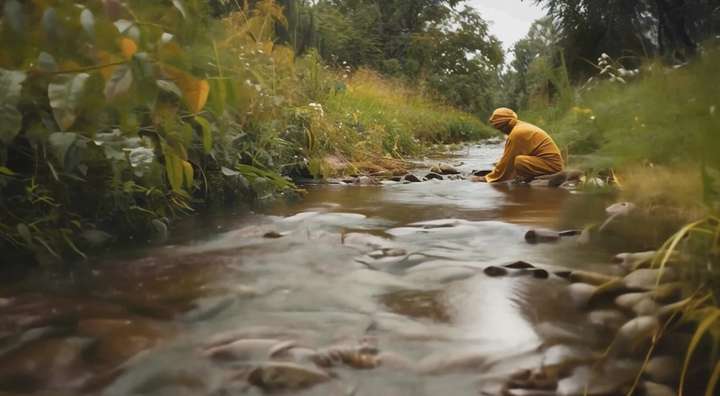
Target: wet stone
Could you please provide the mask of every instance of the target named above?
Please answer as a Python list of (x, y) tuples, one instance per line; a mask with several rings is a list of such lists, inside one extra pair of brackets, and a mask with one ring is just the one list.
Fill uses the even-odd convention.
[(431, 172), (433, 173), (445, 175), (451, 175), (460, 174), (460, 171), (453, 167), (453, 166), (446, 164), (437, 164), (431, 168)]
[(281, 362), (270, 362), (262, 365), (251, 370), (247, 377), (248, 382), (253, 385), (266, 390), (299, 390), (308, 388), (326, 382), (331, 381), (332, 378), (324, 371), (314, 368), (293, 363)]
[(407, 182), (416, 183), (423, 181), (416, 176), (412, 174), (409, 174), (405, 176), (403, 180)]
[(645, 369), (645, 374), (654, 381), (665, 383), (674, 383), (679, 380), (679, 374), (681, 371), (681, 366), (677, 359), (671, 356), (657, 356), (650, 359)]
[(557, 232), (545, 230), (529, 230), (525, 235), (525, 241), (532, 244), (541, 243), (545, 243), (558, 241), (561, 238)]
[(647, 290), (655, 288), (659, 284), (670, 282), (676, 279), (675, 273), (669, 267), (664, 269), (639, 269), (632, 272), (624, 278), (624, 282), (627, 287), (632, 288), (647, 289)]
[(484, 267), (483, 271), (487, 276), (494, 277), (498, 277), (507, 275), (508, 273), (507, 269), (500, 267), (494, 266), (490, 266), (485, 268)]
[(439, 174), (431, 172), (432, 173), (428, 173), (425, 177), (425, 179), (430, 180), (444, 180), (443, 176), (442, 176)]
[(504, 267), (514, 269), (530, 269), (535, 268), (535, 266), (526, 262), (522, 261), (517, 261), (515, 262), (510, 264), (504, 265)]
[(442, 301), (443, 291), (439, 290), (428, 291), (414, 290), (404, 290), (386, 294), (381, 297), (381, 302), (390, 309), (391, 312), (414, 318), (424, 318), (439, 322), (448, 322), (450, 318), (446, 308)]
[(263, 235), (263, 238), (270, 239), (275, 239), (282, 238), (283, 236), (283, 235), (275, 231), (271, 231), (266, 233)]

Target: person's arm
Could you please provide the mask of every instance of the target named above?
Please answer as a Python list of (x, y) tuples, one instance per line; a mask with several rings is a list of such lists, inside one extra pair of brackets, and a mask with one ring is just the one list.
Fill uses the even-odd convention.
[(519, 154), (517, 144), (512, 134), (508, 138), (505, 145), (503, 155), (491, 173), (485, 176), (485, 180), (490, 183), (498, 181), (503, 181), (508, 179), (512, 176), (515, 157)]

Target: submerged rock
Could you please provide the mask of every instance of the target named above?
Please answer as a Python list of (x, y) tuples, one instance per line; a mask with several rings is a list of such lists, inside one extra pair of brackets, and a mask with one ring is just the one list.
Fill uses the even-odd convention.
[(645, 368), (644, 372), (648, 377), (654, 381), (665, 383), (674, 383), (679, 380), (679, 374), (681, 370), (681, 365), (674, 357), (668, 356), (658, 356), (650, 359)]
[(568, 286), (568, 290), (570, 298), (573, 303), (576, 307), (582, 307), (588, 304), (588, 303), (596, 291), (597, 287), (593, 285), (585, 283), (575, 283)]
[(426, 180), (434, 180), (432, 179), (439, 180), (444, 180), (443, 176), (440, 176), (442, 175), (436, 173), (430, 172), (425, 177)]
[(642, 267), (649, 266), (656, 253), (655, 251), (645, 251), (647, 252), (627, 253), (621, 253), (617, 255), (613, 258), (613, 261), (620, 264), (624, 268), (629, 271), (632, 271)]
[(434, 173), (445, 175), (451, 175), (460, 174), (460, 171), (459, 171), (452, 166), (448, 164), (444, 164), (442, 163), (436, 165), (432, 167), (430, 171)]
[(593, 285), (601, 285), (618, 279), (619, 278), (607, 275), (593, 272), (585, 271), (572, 271), (570, 274), (569, 279), (573, 282), (585, 283)]
[(528, 230), (524, 237), (527, 242), (533, 244), (537, 243), (541, 243), (554, 242), (560, 239), (560, 235), (555, 231), (543, 230), (533, 230)]
[(514, 269), (531, 269), (536, 268), (535, 266), (531, 264), (524, 261), (516, 261), (516, 262), (509, 264), (504, 265), (504, 267)]
[(607, 309), (602, 310), (597, 310), (593, 311), (588, 314), (588, 321), (593, 324), (601, 327), (607, 329), (615, 330), (619, 328), (627, 321), (627, 317), (621, 312), (617, 310)]
[(628, 288), (635, 288), (648, 290), (654, 288), (659, 284), (670, 282), (676, 279), (675, 272), (669, 268), (665, 268), (663, 269), (638, 269), (625, 276), (624, 283)]
[(615, 304), (619, 307), (629, 311), (633, 309), (638, 303), (652, 295), (650, 292), (635, 292), (633, 293), (628, 293), (620, 295), (615, 298)]
[(403, 180), (407, 182), (416, 183), (423, 181), (413, 174), (409, 174), (404, 176)]
[(665, 385), (648, 381), (644, 381), (641, 385), (645, 396), (676, 396), (677, 394), (673, 389)]
[(488, 276), (493, 277), (497, 277), (504, 276), (508, 274), (508, 270), (504, 268), (495, 266), (490, 266), (485, 268), (484, 267), (483, 272)]
[(262, 389), (271, 391), (278, 390), (296, 390), (305, 389), (332, 380), (329, 374), (322, 370), (293, 363), (283, 362), (268, 362), (250, 371), (247, 377), (249, 383)]
[(628, 344), (632, 344), (655, 335), (660, 328), (660, 322), (656, 317), (650, 316), (640, 316), (625, 323), (618, 331), (618, 339), (627, 343)]

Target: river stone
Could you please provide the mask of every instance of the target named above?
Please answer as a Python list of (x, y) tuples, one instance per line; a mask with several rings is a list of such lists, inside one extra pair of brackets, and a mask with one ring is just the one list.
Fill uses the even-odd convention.
[(575, 283), (568, 286), (568, 289), (571, 301), (573, 302), (576, 307), (581, 307), (586, 305), (590, 300), (595, 292), (597, 287), (593, 285), (585, 283)]
[(669, 283), (663, 284), (658, 287), (652, 292), (652, 296), (655, 301), (662, 303), (666, 303), (670, 302), (675, 301), (681, 297), (685, 286), (682, 282), (675, 282), (673, 283)]
[(629, 321), (622, 326), (618, 331), (617, 338), (628, 343), (633, 343), (640, 340), (651, 337), (660, 329), (660, 322), (656, 317), (650, 316), (640, 316)]
[(644, 391), (644, 396), (676, 396), (677, 394), (673, 389), (665, 385), (648, 381), (644, 381), (641, 386)]
[(659, 304), (658, 304), (649, 298), (646, 298), (637, 303), (632, 309), (635, 314), (639, 316), (643, 316), (652, 315), (656, 314), (660, 308)]
[(524, 238), (527, 242), (532, 244), (539, 243), (554, 242), (560, 239), (560, 237), (558, 233), (554, 231), (544, 230), (536, 230), (532, 229), (527, 231)]
[(572, 282), (577, 283), (585, 283), (593, 285), (601, 285), (613, 281), (617, 279), (616, 277), (606, 275), (594, 272), (586, 271), (572, 271), (569, 278)]
[(522, 270), (521, 273), (529, 273), (533, 278), (540, 279), (548, 279), (550, 276), (549, 272), (543, 269), (536, 268), (534, 269), (526, 270)]
[(639, 269), (634, 271), (627, 275), (624, 279), (625, 286), (632, 288), (645, 289), (647, 290), (655, 288), (659, 281), (660, 284), (670, 282), (676, 279), (675, 272), (668, 268), (662, 270), (658, 269)]
[(531, 269), (536, 268), (535, 266), (526, 262), (522, 261), (516, 261), (516, 262), (509, 264), (504, 265), (504, 267), (514, 269)]
[(680, 364), (674, 357), (668, 356), (657, 356), (649, 360), (644, 372), (651, 380), (663, 383), (674, 383), (678, 381), (681, 368)]
[(230, 360), (256, 360), (265, 358), (269, 356), (274, 347), (286, 341), (275, 339), (241, 339), (228, 344), (207, 348), (204, 352), (205, 355), (215, 360), (221, 360), (225, 361)]
[(412, 174), (407, 174), (409, 175), (404, 176), (404, 181), (414, 183), (421, 182), (421, 180), (416, 176)]
[(444, 180), (443, 176), (440, 176), (442, 175), (436, 173), (430, 172), (425, 177), (425, 179), (430, 180), (434, 180), (432, 179), (439, 180)]
[(296, 390), (305, 389), (321, 383), (330, 381), (331, 377), (324, 371), (314, 368), (287, 362), (269, 362), (257, 367), (250, 372), (248, 376), (248, 382), (251, 384), (266, 390)]
[(623, 294), (615, 298), (615, 304), (619, 307), (629, 311), (633, 309), (638, 303), (647, 298), (651, 296), (651, 292), (637, 292), (633, 293), (629, 293)]
[(654, 257), (656, 253), (655, 251), (645, 251), (647, 252), (627, 253), (621, 253), (615, 256), (613, 260), (614, 261), (621, 264), (621, 266), (630, 271), (637, 269), (640, 267), (649, 266), (651, 261)]
[(460, 174), (460, 171), (459, 171), (452, 166), (447, 164), (441, 164), (443, 163), (435, 165), (431, 168), (430, 172), (445, 175), (451, 175)]
[(385, 248), (368, 253), (368, 256), (372, 258), (377, 259), (384, 257), (396, 257), (403, 256), (407, 255), (407, 251), (403, 249), (397, 248)]
[(540, 179), (535, 179), (531, 181), (527, 184), (533, 187), (549, 187), (550, 180)]
[(453, 266), (451, 267), (437, 268), (409, 271), (405, 278), (414, 282), (430, 282), (447, 283), (470, 278), (476, 274), (476, 270), (471, 268), (459, 266)]
[(597, 310), (593, 311), (588, 314), (588, 321), (593, 324), (605, 328), (614, 330), (620, 328), (627, 320), (626, 316), (621, 312), (617, 310), (609, 309), (605, 309), (601, 310)]
[(494, 277), (498, 277), (507, 275), (508, 273), (507, 269), (500, 267), (494, 266), (490, 266), (485, 268), (484, 267), (483, 271), (487, 276)]

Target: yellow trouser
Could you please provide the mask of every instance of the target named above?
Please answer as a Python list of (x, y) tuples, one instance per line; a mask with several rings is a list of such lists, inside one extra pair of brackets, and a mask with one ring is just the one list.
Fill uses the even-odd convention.
[(562, 171), (562, 160), (548, 159), (533, 156), (519, 155), (514, 158), (514, 170), (516, 176), (525, 177), (535, 177), (543, 175), (553, 174)]

